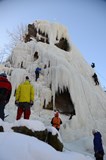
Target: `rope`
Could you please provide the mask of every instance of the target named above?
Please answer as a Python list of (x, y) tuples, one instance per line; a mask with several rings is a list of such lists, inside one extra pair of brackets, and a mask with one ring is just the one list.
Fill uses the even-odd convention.
[(73, 151), (72, 150), (68, 148), (65, 146), (64, 145), (64, 149), (69, 151)]
[(103, 78), (105, 81), (106, 83), (106, 79), (98, 72), (97, 72), (101, 78)]
[[(97, 95), (96, 95), (98, 103), (100, 103), (101, 106), (103, 110), (106, 111), (106, 110), (103, 106), (100, 100), (99, 102), (98, 99)], [(104, 113), (105, 113), (106, 112), (104, 112)]]
[(87, 99), (83, 85), (81, 77), (80, 78), (82, 87), (85, 97), (85, 99), (88, 105), (89, 111), (95, 124), (96, 127), (96, 122), (94, 118), (93, 117), (92, 113), (91, 112), (90, 106), (87, 100)]
[[(106, 79), (97, 71), (96, 71), (100, 78), (102, 78), (106, 84)], [(104, 84), (104, 88), (106, 88), (105, 86)]]

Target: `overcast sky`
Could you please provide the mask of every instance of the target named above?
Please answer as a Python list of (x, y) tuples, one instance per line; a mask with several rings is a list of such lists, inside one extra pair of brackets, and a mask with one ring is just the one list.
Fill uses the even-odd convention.
[(36, 20), (47, 20), (51, 22), (57, 22), (64, 25), (68, 30), (70, 37), (70, 39), (80, 51), (81, 53), (89, 64), (90, 64), (95, 61), (96, 66), (95, 70), (97, 73), (102, 83), (102, 86), (106, 86), (106, 32), (106, 0), (52, 0), (0, 0), (0, 18), (1, 22), (0, 27), (0, 48), (3, 48), (5, 44), (9, 43), (9, 38), (7, 32), (7, 30), (11, 32), (12, 32), (16, 29), (18, 25), (23, 24), (27, 24), (31, 23)]

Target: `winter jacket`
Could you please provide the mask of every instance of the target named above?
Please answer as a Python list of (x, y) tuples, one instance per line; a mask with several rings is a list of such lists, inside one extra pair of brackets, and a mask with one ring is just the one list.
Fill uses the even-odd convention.
[(59, 129), (61, 124), (62, 124), (62, 122), (60, 118), (55, 116), (55, 117), (52, 118), (51, 122), (52, 126), (58, 129)]
[(35, 73), (39, 73), (41, 70), (41, 68), (37, 67), (35, 71)]
[(8, 103), (9, 100), (11, 95), (12, 88), (11, 84), (6, 77), (0, 77), (0, 102), (3, 102)]
[(20, 102), (24, 102), (31, 103), (29, 102), (34, 101), (34, 88), (27, 79), (25, 82), (19, 85), (16, 91), (16, 101)]
[(102, 138), (100, 137), (102, 137), (100, 133), (101, 132), (95, 132), (94, 135), (94, 140), (93, 141), (94, 145), (94, 149), (95, 153), (102, 152), (100, 153), (104, 154), (104, 152), (102, 144)]

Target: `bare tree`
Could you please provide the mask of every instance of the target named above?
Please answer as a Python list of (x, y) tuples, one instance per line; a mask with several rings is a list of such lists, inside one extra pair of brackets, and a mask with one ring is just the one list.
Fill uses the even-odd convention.
[(10, 42), (3, 47), (3, 49), (0, 49), (0, 63), (4, 63), (2, 62), (6, 61), (7, 58), (11, 53), (14, 47), (20, 42), (24, 41), (24, 37), (27, 32), (27, 26), (26, 26), (22, 24), (18, 25), (16, 29), (14, 29), (16, 30), (12, 32), (8, 31), (7, 32), (7, 33), (10, 38)]
[(18, 25), (14, 32), (7, 31), (8, 34), (11, 40), (10, 41), (10, 45), (9, 43), (10, 48), (14, 48), (14, 46), (16, 46), (19, 42), (24, 41), (25, 32), (26, 34), (27, 32), (27, 26), (26, 26), (22, 24), (21, 24), (19, 25)]
[(5, 60), (6, 62), (7, 57), (9, 56), (10, 52), (5, 46), (4, 48), (0, 50), (0, 61), (1, 65)]

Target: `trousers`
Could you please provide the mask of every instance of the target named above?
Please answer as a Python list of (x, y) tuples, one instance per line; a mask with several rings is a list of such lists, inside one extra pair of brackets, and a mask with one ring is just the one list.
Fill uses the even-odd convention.
[(4, 115), (5, 117), (4, 111), (6, 103), (2, 102), (0, 102), (0, 117), (4, 122)]
[(21, 117), (23, 113), (24, 115), (24, 119), (29, 119), (30, 117), (31, 112), (30, 107), (30, 103), (24, 102), (26, 103), (23, 102), (18, 104), (20, 105), (19, 106), (17, 112), (16, 120), (19, 120)]

